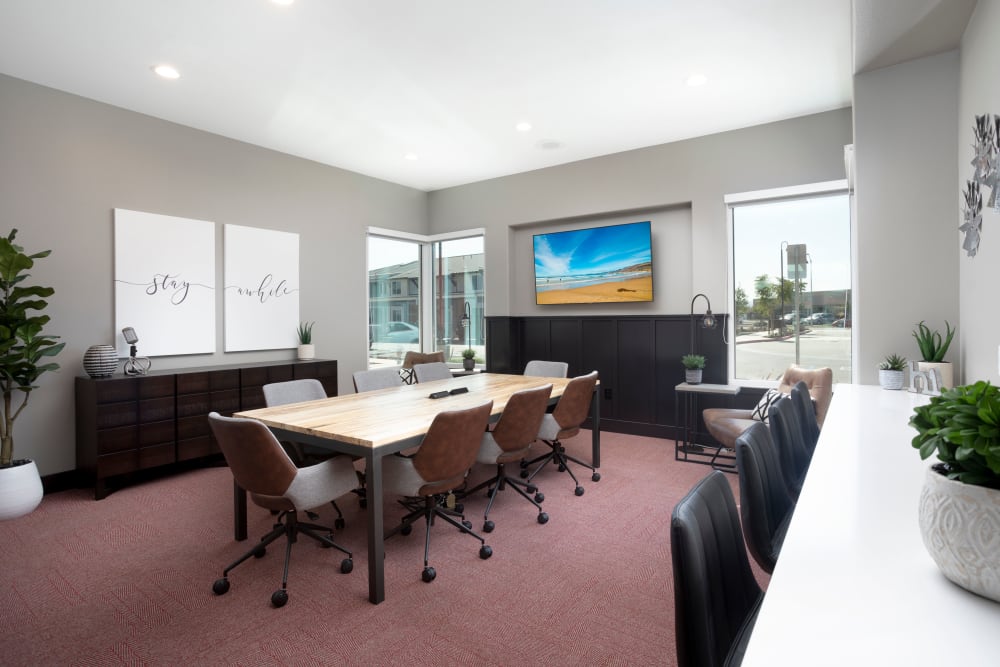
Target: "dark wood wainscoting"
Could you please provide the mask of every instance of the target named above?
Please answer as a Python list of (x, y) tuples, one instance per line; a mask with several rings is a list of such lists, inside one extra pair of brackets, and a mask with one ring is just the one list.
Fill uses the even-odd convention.
[[(691, 350), (690, 315), (641, 316), (487, 317), (487, 370), (491, 372), (520, 373), (529, 359), (542, 359), (568, 362), (570, 377), (596, 369), (600, 372), (601, 427), (610, 431), (675, 439), (674, 387), (685, 379), (680, 357)], [(724, 384), (728, 376), (727, 346), (723, 339), (725, 315), (718, 315), (720, 326), (712, 330), (695, 327), (695, 351), (706, 356), (707, 364), (703, 377), (703, 382)], [(699, 408), (730, 406), (726, 398), (700, 397)], [(736, 407), (753, 406), (756, 397), (739, 395)], [(699, 424), (699, 431), (704, 432), (703, 424)]]

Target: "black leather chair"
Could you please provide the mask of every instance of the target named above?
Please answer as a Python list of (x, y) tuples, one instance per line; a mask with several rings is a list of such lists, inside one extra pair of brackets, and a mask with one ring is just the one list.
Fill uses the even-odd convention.
[(806, 446), (798, 412), (790, 397), (786, 396), (772, 405), (769, 414), (769, 425), (772, 442), (777, 453), (785, 483), (793, 499), (797, 500), (811, 460), (811, 452)]
[(771, 439), (768, 427), (760, 422), (751, 425), (736, 441), (736, 457), (740, 486), (740, 511), (745, 539), (750, 553), (763, 570), (769, 573), (773, 572), (795, 505), (787, 489)]
[(678, 667), (711, 667), (740, 664), (763, 597), (750, 566), (729, 481), (721, 471), (713, 471), (693, 488), (674, 508), (671, 521), (671, 545), (675, 606), (675, 626)]
[(808, 386), (804, 381), (800, 381), (791, 388), (790, 396), (797, 411), (803, 436), (803, 441), (810, 455), (814, 450), (820, 434), (820, 428), (817, 418), (816, 407), (810, 395)]

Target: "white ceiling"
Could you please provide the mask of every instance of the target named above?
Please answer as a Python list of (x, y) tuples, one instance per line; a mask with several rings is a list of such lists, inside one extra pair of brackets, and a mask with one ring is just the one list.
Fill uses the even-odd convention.
[[(433, 190), (626, 150), (848, 106), (852, 86), (851, 0), (297, 0), (285, 8), (266, 0), (3, 0), (0, 4), (0, 72), (124, 108), (246, 142), (424, 190)], [(170, 63), (181, 72), (180, 80), (164, 81), (150, 71), (158, 63)], [(706, 86), (690, 87), (684, 83), (693, 72), (709, 77)], [(529, 133), (514, 129), (521, 120), (533, 124)]]

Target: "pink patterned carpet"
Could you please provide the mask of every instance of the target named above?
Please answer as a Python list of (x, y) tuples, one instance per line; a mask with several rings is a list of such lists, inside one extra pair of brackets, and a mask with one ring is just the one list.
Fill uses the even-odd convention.
[[(363, 512), (351, 495), (340, 500), (348, 524), (334, 539), (355, 551), (353, 573), (339, 574), (340, 554), (303, 537), (292, 550), (288, 605), (278, 610), (269, 606), (270, 594), (280, 586), (284, 542), (276, 542), (262, 559), (251, 559), (230, 573), (231, 591), (216, 597), (210, 587), (225, 565), (250, 546), (232, 539), (231, 476), (226, 468), (202, 469), (130, 486), (96, 502), (88, 489), (48, 495), (33, 514), (0, 524), (0, 665), (649, 665), (676, 665), (668, 521), (673, 506), (710, 468), (673, 460), (673, 441), (603, 433), (601, 482), (581, 476), (586, 495), (574, 497), (571, 479), (550, 466), (537, 477), (551, 521), (538, 525), (534, 508), (510, 491), (503, 492), (491, 512), (497, 530), (486, 536), (495, 553), (488, 561), (479, 560), (477, 541), (440, 522), (432, 530), (431, 561), (439, 576), (430, 585), (421, 582), (423, 535), (419, 524), (410, 536), (395, 536), (386, 542), (386, 602), (377, 606), (368, 603)], [(269, 529), (273, 517), (251, 504), (248, 534), (255, 541)], [(479, 531), (486, 502), (485, 492), (465, 500), (467, 515)], [(566, 442), (569, 452), (589, 460), (590, 433), (585, 432)], [(387, 526), (403, 511), (388, 497)], [(333, 509), (322, 509), (320, 521), (332, 523)]]

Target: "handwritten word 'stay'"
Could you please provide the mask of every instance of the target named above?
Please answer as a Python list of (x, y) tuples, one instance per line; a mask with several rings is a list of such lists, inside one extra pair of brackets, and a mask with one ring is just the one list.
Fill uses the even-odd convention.
[(179, 275), (174, 275), (166, 274), (154, 274), (153, 279), (147, 286), (146, 293), (151, 296), (155, 295), (159, 292), (170, 292), (170, 302), (174, 305), (179, 305), (184, 302), (190, 291), (191, 283), (187, 281), (180, 279)]
[(275, 280), (272, 274), (267, 274), (261, 281), (258, 286), (253, 288), (237, 287), (237, 293), (241, 296), (255, 297), (259, 299), (260, 303), (264, 303), (272, 298), (278, 298), (292, 294), (295, 290), (291, 288), (287, 285), (287, 281), (283, 279), (274, 284)]

